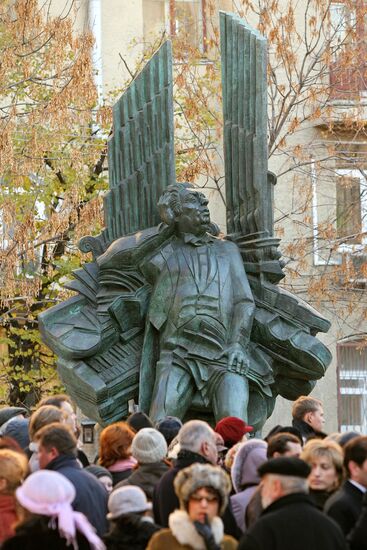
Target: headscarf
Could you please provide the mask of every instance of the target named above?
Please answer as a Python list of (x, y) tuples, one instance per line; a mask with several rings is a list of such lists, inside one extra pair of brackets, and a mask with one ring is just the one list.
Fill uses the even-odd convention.
[(16, 498), (23, 507), (33, 513), (50, 517), (50, 521), (49, 526), (54, 529), (57, 527), (61, 537), (66, 539), (68, 545), (72, 545), (74, 550), (78, 549), (76, 536), (78, 531), (82, 533), (89, 542), (92, 550), (105, 550), (105, 546), (101, 539), (96, 534), (94, 529), (87, 519), (82, 513), (74, 511), (71, 505), (76, 495), (75, 489), (72, 483), (64, 476), (57, 472), (46, 470), (42, 470), (32, 473), (16, 491)]

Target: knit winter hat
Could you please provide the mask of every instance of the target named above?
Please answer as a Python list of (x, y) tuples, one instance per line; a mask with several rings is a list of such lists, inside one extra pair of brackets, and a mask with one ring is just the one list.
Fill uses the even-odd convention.
[(186, 509), (191, 495), (201, 488), (206, 487), (214, 489), (220, 496), (220, 509), (218, 515), (222, 515), (228, 503), (228, 496), (231, 490), (231, 482), (227, 473), (219, 467), (207, 464), (194, 463), (190, 466), (179, 471), (174, 480), (174, 488), (180, 502), (180, 509)]
[(24, 408), (20, 407), (5, 407), (0, 409), (0, 427), (12, 418), (19, 415), (26, 414), (27, 412), (28, 411)]
[(172, 416), (167, 416), (161, 420), (157, 423), (155, 428), (165, 437), (168, 447), (172, 441), (177, 435), (179, 431), (182, 426), (182, 422), (179, 418)]
[(167, 444), (163, 435), (157, 430), (153, 428), (143, 428), (135, 436), (132, 443), (132, 455), (140, 464), (158, 462), (164, 459), (167, 454)]
[(140, 513), (152, 509), (152, 504), (148, 502), (144, 491), (139, 487), (131, 485), (127, 485), (122, 487), (115, 489), (110, 496), (108, 500), (108, 506), (109, 512), (107, 515), (107, 519), (111, 520), (130, 513)]
[(31, 474), (16, 491), (16, 498), (23, 507), (33, 513), (46, 516), (57, 520), (58, 529), (61, 537), (66, 539), (68, 545), (71, 544), (76, 550), (78, 547), (76, 537), (77, 529), (86, 537), (90, 544), (91, 548), (98, 550), (104, 550), (105, 546), (95, 532), (92, 526), (84, 515), (73, 510), (71, 505), (76, 495), (75, 489), (72, 483), (64, 476), (58, 472), (46, 470), (41, 470)]
[(253, 431), (253, 427), (249, 425), (241, 419), (236, 417), (225, 417), (219, 421), (215, 427), (214, 431), (220, 434), (223, 438), (225, 446), (230, 447), (239, 442), (246, 433)]
[(22, 449), (26, 449), (30, 443), (29, 434), (29, 418), (14, 418), (11, 422), (7, 424), (3, 430), (3, 435), (14, 438), (13, 439), (20, 445)]

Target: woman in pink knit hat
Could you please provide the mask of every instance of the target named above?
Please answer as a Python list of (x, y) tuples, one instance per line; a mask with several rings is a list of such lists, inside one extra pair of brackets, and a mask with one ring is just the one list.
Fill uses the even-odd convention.
[(30, 475), (16, 491), (16, 498), (23, 511), (23, 519), (18, 525), (14, 536), (6, 540), (1, 550), (72, 550), (105, 550), (104, 544), (96, 534), (94, 529), (83, 514), (74, 511), (71, 505), (75, 497), (75, 488), (66, 477), (56, 471), (40, 470)]

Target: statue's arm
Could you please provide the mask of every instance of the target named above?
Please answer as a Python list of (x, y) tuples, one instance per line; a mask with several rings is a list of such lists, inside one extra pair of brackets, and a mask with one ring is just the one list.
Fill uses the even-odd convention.
[(102, 273), (111, 269), (122, 270), (134, 267), (146, 274), (144, 268), (150, 258), (156, 254), (164, 243), (170, 238), (174, 231), (174, 227), (161, 224), (160, 226), (141, 231), (129, 236), (123, 237), (114, 241), (103, 255), (96, 260)]
[(230, 344), (240, 344), (245, 348), (250, 340), (253, 318), (255, 309), (255, 305), (252, 293), (238, 248), (233, 243), (233, 250), (231, 253), (231, 271), (233, 290), (233, 309), (231, 327), (229, 337)]
[(158, 227), (157, 233), (151, 235), (140, 243), (138, 243), (132, 254), (132, 259), (134, 263), (138, 265), (142, 263), (147, 258), (155, 254), (164, 243), (173, 235), (174, 229), (174, 225), (167, 225), (162, 223)]
[(220, 357), (227, 356), (227, 364), (230, 371), (245, 375), (249, 366), (249, 359), (247, 351), (247, 346), (250, 340), (253, 319), (255, 307), (254, 301), (239, 251), (236, 245), (231, 243), (228, 251), (230, 256), (230, 262), (231, 280), (233, 295), (233, 304), (231, 324), (228, 336), (228, 345)]

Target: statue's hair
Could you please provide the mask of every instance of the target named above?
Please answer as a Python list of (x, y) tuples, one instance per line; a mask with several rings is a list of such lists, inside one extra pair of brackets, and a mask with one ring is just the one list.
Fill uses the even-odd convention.
[(171, 225), (174, 221), (176, 217), (180, 215), (182, 210), (181, 199), (180, 193), (183, 189), (194, 188), (194, 186), (190, 183), (184, 182), (186, 183), (178, 183), (168, 186), (164, 192), (159, 199), (158, 204), (158, 208), (161, 220), (168, 225)]

